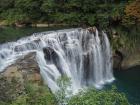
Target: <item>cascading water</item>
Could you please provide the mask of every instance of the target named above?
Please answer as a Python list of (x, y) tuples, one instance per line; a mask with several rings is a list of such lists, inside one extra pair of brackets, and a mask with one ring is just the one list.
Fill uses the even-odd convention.
[(101, 36), (99, 38), (98, 30), (94, 33), (90, 33), (87, 29), (83, 29), (79, 28), (80, 29), (74, 29), (55, 31), (44, 32), (40, 33), (36, 33), (31, 36), (27, 37), (21, 39), (16, 42), (11, 42), (4, 44), (0, 45), (0, 72), (4, 70), (7, 66), (13, 63), (14, 63), (14, 61), (30, 52), (36, 52), (37, 57), (36, 57), (40, 68), (40, 72), (43, 78), (45, 83), (49, 86), (52, 91), (53, 92), (54, 92), (59, 89), (59, 88), (56, 82), (59, 77), (63, 75), (66, 75), (71, 78), (71, 89), (75, 92), (84, 87), (90, 86), (94, 86), (97, 88), (101, 88), (105, 83), (113, 81), (114, 79), (112, 71), (112, 56), (109, 41), (106, 34), (103, 31)]

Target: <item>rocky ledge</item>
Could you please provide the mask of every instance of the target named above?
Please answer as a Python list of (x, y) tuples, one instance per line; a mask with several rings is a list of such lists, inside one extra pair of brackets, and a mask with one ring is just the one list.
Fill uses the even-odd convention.
[[(8, 67), (1, 73), (0, 74), (0, 105), (1, 105), (1, 102), (6, 102), (8, 103), (13, 101), (17, 99), (18, 97), (26, 95), (27, 93), (26, 89), (27, 89), (28, 84), (34, 84), (36, 86), (42, 86), (42, 79), (40, 73), (40, 71), (38, 65), (36, 61), (36, 53), (29, 53), (28, 55), (24, 56), (16, 61), (16, 62)], [(2, 104), (2, 105), (6, 105), (4, 104)]]
[(5, 77), (9, 80), (13, 78), (17, 78), (21, 81), (19, 82), (29, 81), (37, 83), (41, 83), (42, 81), (39, 68), (37, 63), (36, 60), (36, 53), (29, 53), (29, 54), (19, 59), (13, 64), (6, 68), (3, 73), (0, 74), (1, 76)]
[(140, 48), (137, 48), (132, 51), (126, 50), (116, 50), (113, 54), (113, 61), (114, 63), (113, 68), (117, 70), (121, 70), (119, 69), (124, 70), (125, 70), (131, 67), (133, 67), (139, 65), (140, 65), (140, 55), (139, 51), (140, 53)]

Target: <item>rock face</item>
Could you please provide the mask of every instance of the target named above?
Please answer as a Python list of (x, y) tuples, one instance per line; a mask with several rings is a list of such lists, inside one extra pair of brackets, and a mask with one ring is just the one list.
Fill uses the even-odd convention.
[(124, 59), (121, 65), (122, 67), (122, 69), (127, 69), (131, 67), (133, 67), (139, 65), (140, 65), (140, 48), (138, 48), (136, 49), (130, 53), (127, 53), (127, 54)]
[(121, 65), (123, 61), (124, 57), (121, 51), (117, 50), (113, 53), (113, 68), (116, 70), (120, 70), (121, 69)]
[(38, 65), (36, 61), (36, 53), (29, 53), (29, 54), (20, 59), (17, 60), (16, 63), (6, 68), (3, 73), (0, 74), (2, 75), (8, 79), (9, 80), (14, 77), (16, 78), (20, 78), (18, 79), (22, 82), (26, 80), (29, 81), (39, 83), (42, 81), (41, 78), (41, 77)]
[(140, 49), (138, 48), (136, 48), (136, 49), (131, 52), (131, 51), (128, 50), (124, 51), (126, 50), (122, 50), (120, 51), (116, 50), (113, 55), (113, 60), (114, 64), (113, 62), (113, 68), (117, 70), (121, 70), (119, 69), (124, 70), (137, 65), (140, 65), (140, 53), (139, 55)]
[(90, 33), (95, 33), (97, 28), (94, 26), (95, 27), (91, 27), (87, 28)]

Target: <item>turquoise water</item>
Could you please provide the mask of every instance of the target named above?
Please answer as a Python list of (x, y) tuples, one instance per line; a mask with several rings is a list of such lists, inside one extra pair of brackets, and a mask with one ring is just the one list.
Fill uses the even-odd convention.
[(127, 97), (130, 103), (134, 104), (135, 105), (140, 105), (140, 65), (138, 66), (132, 67), (126, 70), (117, 71), (116, 70), (114, 74), (116, 79), (113, 84), (115, 84), (119, 91), (125, 93), (125, 94)]

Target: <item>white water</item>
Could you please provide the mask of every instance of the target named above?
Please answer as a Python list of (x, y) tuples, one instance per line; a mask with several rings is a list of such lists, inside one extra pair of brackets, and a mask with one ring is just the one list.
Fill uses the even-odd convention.
[(44, 80), (44, 83), (48, 84), (48, 85), (53, 92), (54, 92), (60, 88), (57, 85), (56, 80), (62, 75), (66, 75), (71, 78), (72, 85), (71, 88), (74, 93), (78, 91), (78, 89), (82, 89), (83, 87), (92, 86), (96, 87), (97, 88), (102, 88), (103, 85), (114, 80), (113, 74), (112, 71), (112, 55), (110, 47), (109, 41), (106, 34), (103, 31), (101, 36), (99, 37), (98, 31), (96, 30), (94, 34), (85, 29), (71, 29), (67, 30), (53, 31), (33, 34), (32, 36), (26, 37), (21, 39), (16, 42), (11, 42), (1, 45), (0, 46), (0, 72), (1, 72), (9, 65), (13, 63), (14, 63), (14, 61), (30, 52), (36, 52), (37, 56), (36, 58), (40, 68), (40, 72)]

